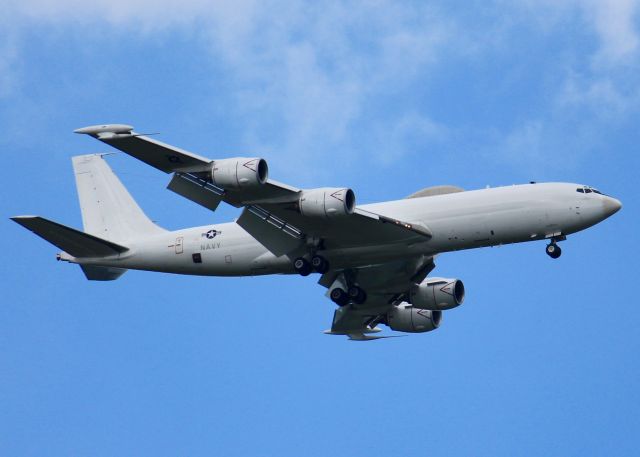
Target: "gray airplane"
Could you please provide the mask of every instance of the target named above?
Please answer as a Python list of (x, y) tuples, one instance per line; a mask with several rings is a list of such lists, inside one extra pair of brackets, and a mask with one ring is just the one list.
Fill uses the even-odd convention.
[(589, 186), (566, 183), (535, 183), (468, 191), (452, 186), (429, 187), (400, 200), (357, 206), (354, 192), (348, 188), (300, 189), (268, 179), (268, 165), (264, 159), (243, 157), (212, 160), (163, 143), (133, 131), (132, 126), (115, 124), (84, 127), (74, 132), (93, 137), (172, 176), (168, 189), (213, 211), (221, 201), (243, 210), (235, 222), (168, 231), (156, 225), (147, 217), (108, 166), (101, 153), (72, 157), (83, 222), (83, 232), (37, 216), (18, 216), (11, 219), (63, 250), (57, 256), (58, 260), (79, 264), (88, 280), (115, 280), (129, 269), (209, 276), (245, 276), (275, 274), (320, 274), (319, 283), (327, 289), (327, 295), (337, 306), (329, 334), (346, 335), (355, 340), (377, 339), (381, 323), (396, 331), (419, 333), (439, 328), (443, 312), (463, 303), (465, 291), (462, 280), (427, 276), (435, 268), (434, 259), (438, 253), (547, 239), (546, 252), (554, 260), (562, 254), (558, 242), (611, 216), (621, 208), (621, 202)]

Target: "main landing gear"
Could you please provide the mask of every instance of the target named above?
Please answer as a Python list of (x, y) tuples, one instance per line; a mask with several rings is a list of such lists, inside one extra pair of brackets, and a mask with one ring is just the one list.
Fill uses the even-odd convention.
[(295, 259), (293, 264), (294, 268), (296, 271), (298, 273), (302, 276), (308, 276), (313, 270), (310, 263), (305, 259), (303, 258), (299, 258)]
[(366, 292), (358, 286), (354, 285), (349, 287), (346, 291), (343, 288), (337, 287), (331, 290), (330, 295), (331, 300), (341, 307), (346, 305), (350, 302), (357, 304), (361, 304), (365, 302), (367, 297)]
[(329, 289), (328, 297), (341, 308), (350, 304), (355, 305), (363, 304), (367, 299), (367, 295), (364, 289), (357, 284), (356, 279), (352, 271), (347, 270), (340, 273), (333, 281)]
[(317, 272), (322, 274), (326, 273), (329, 269), (329, 262), (323, 257), (319, 255), (314, 255), (311, 259), (310, 263), (313, 269)]
[(349, 301), (349, 297), (346, 291), (341, 288), (337, 287), (332, 289), (330, 293), (330, 299), (335, 303), (341, 307), (347, 305)]
[(303, 257), (296, 258), (293, 264), (294, 268), (299, 274), (303, 276), (307, 276), (314, 271), (322, 274), (326, 273), (329, 269), (329, 264), (327, 260), (323, 257), (319, 255), (315, 255), (311, 257), (310, 261)]
[(308, 276), (310, 273), (315, 272), (323, 274), (329, 271), (329, 263), (326, 258), (317, 254), (318, 251), (322, 251), (324, 248), (323, 240), (318, 237), (313, 236), (311, 237), (307, 237), (306, 241), (307, 247), (307, 253), (302, 256), (295, 259), (293, 263), (294, 268), (301, 276)]

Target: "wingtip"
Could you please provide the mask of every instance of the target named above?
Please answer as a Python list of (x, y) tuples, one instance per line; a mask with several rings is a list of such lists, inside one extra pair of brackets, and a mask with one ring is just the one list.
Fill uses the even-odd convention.
[(22, 215), (18, 216), (13, 216), (9, 218), (16, 223), (21, 226), (29, 229), (29, 225), (35, 220), (39, 219), (39, 216), (31, 215)]
[(349, 341), (373, 341), (375, 340), (386, 339), (404, 337), (408, 335), (372, 335), (374, 336), (366, 335), (348, 335), (349, 337)]
[(104, 133), (112, 133), (117, 134), (130, 133), (134, 127), (130, 125), (124, 124), (103, 124), (101, 125), (93, 125), (76, 129), (72, 132), (79, 134), (98, 135)]

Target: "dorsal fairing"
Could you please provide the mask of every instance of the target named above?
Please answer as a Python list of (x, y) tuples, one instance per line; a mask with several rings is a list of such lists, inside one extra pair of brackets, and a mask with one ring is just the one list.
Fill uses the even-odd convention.
[(454, 193), (464, 192), (464, 189), (457, 186), (449, 185), (439, 185), (437, 186), (433, 186), (422, 189), (404, 198), (407, 199), (418, 198), (449, 194)]

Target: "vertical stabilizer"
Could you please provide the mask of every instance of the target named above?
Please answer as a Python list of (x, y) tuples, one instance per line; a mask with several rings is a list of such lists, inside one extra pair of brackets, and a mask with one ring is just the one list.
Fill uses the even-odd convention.
[(100, 153), (90, 155), (76, 156), (72, 159), (83, 222), (85, 232), (110, 241), (124, 243), (150, 235), (164, 232), (164, 230), (152, 222), (144, 213), (108, 165)]

